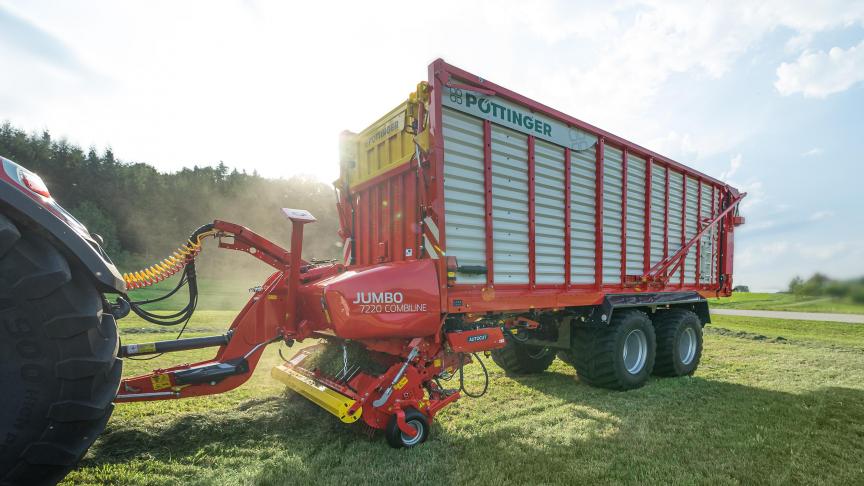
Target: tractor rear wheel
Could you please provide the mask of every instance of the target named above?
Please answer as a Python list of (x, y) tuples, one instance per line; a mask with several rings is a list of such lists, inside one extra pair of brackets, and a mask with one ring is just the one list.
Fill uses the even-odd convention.
[(570, 363), (574, 366), (581, 381), (596, 387), (620, 390), (634, 389), (643, 386), (647, 381), (654, 366), (656, 346), (656, 339), (653, 325), (645, 313), (635, 310), (621, 310), (614, 313), (609, 327), (578, 327), (573, 329), (571, 350), (560, 352), (564, 361)]
[(518, 342), (512, 335), (507, 335), (507, 343), (504, 348), (491, 350), (491, 356), (493, 361), (507, 373), (519, 375), (540, 373), (547, 370), (557, 355), (552, 349), (543, 347), (533, 346)]
[(0, 381), (4, 397), (0, 402), (0, 484), (52, 484), (58, 482), (77, 463), (104, 428), (113, 408), (113, 401), (119, 385), (122, 363), (116, 356), (119, 344), (117, 327), (113, 316), (103, 312), (103, 299), (85, 273), (71, 265), (49, 241), (35, 232), (20, 229), (0, 213)]
[(653, 320), (656, 329), (657, 339), (657, 356), (654, 370), (654, 374), (660, 376), (679, 376), (692, 375), (697, 368), (701, 357), (703, 343), (702, 326), (699, 318), (694, 312), (684, 309), (670, 309), (657, 312)]

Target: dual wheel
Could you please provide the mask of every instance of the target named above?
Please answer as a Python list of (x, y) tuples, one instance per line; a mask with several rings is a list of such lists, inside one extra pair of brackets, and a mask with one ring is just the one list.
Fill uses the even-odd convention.
[[(653, 319), (643, 312), (636, 310), (620, 310), (614, 313), (610, 323), (607, 327), (573, 328), (571, 349), (558, 352), (558, 357), (575, 368), (581, 381), (593, 386), (621, 390), (637, 388), (645, 384), (652, 373), (659, 376), (680, 376), (691, 375), (698, 367), (702, 349), (702, 326), (697, 314), (685, 309), (669, 309), (656, 312)], [(508, 373), (519, 374), (537, 373), (545, 370), (555, 358), (554, 352), (548, 348), (533, 347), (511, 340), (506, 347), (492, 352), (493, 360)]]

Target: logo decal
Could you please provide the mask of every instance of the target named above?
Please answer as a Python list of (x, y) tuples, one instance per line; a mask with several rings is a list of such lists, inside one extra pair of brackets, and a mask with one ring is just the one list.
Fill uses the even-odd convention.
[(488, 339), (488, 335), (486, 334), (478, 334), (480, 335), (476, 335), (468, 337), (467, 342), (471, 343), (480, 342), (484, 341)]

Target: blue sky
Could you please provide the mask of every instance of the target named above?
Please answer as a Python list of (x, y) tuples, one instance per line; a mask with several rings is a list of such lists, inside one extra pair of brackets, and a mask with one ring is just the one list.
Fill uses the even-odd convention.
[(822, 271), (837, 277), (864, 276), (864, 198), (861, 194), (864, 141), (864, 2), (821, 1), (707, 2), (685, 1), (531, 2), (508, 1), (410, 3), (236, 2), (53, 2), (0, 1), (0, 117), (29, 130), (47, 129), (80, 145), (110, 146), (121, 160), (149, 162), (166, 171), (187, 165), (224, 163), (271, 176), (306, 174), (328, 181), (337, 177), (337, 136), (342, 129), (359, 130), (402, 100), (416, 83), (426, 77), (426, 67), (436, 56), (729, 182), (751, 194), (742, 209), (748, 221), (736, 238), (736, 282), (765, 290), (783, 289), (792, 277)]

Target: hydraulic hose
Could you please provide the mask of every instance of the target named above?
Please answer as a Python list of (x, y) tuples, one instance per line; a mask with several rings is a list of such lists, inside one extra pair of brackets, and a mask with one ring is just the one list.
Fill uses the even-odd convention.
[[(197, 306), (198, 298), (197, 276), (195, 266), (195, 257), (200, 253), (202, 238), (216, 233), (213, 223), (199, 227), (180, 248), (170, 257), (156, 264), (141, 271), (123, 275), (129, 289), (138, 289), (153, 285), (169, 277), (182, 270), (181, 278), (175, 287), (166, 294), (156, 298), (138, 301), (128, 299), (131, 311), (148, 322), (162, 326), (172, 326), (183, 324), (184, 330)], [(188, 303), (180, 310), (170, 314), (159, 314), (146, 310), (142, 306), (166, 300), (177, 293), (184, 286), (188, 288)]]
[(484, 385), (481, 391), (474, 395), (466, 390), (464, 380), (464, 367), (465, 363), (464, 359), (464, 355), (460, 357), (459, 378), (459, 382), (460, 390), (467, 396), (471, 398), (479, 398), (486, 394), (489, 384), (489, 376), (487, 368), (481, 358), (475, 353), (471, 353), (481, 366), (484, 376)]
[(189, 239), (168, 257), (155, 264), (135, 272), (123, 274), (123, 278), (126, 284), (127, 290), (135, 290), (154, 285), (174, 275), (194, 261), (201, 249), (201, 240), (206, 237), (215, 234), (214, 225), (211, 223), (200, 227), (190, 235)]

